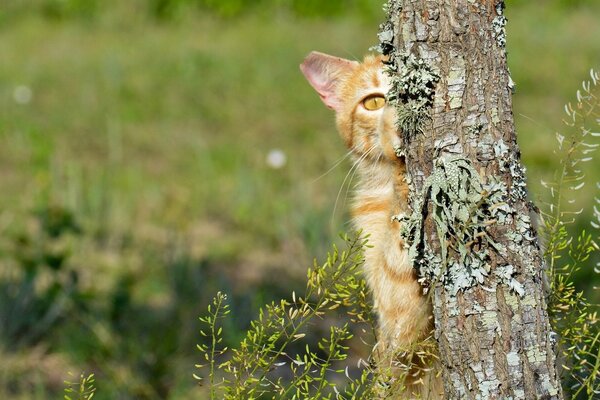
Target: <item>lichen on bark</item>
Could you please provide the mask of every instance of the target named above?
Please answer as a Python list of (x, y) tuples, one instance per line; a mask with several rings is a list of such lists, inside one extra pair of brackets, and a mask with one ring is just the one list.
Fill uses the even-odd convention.
[[(505, 201), (506, 189), (504, 183), (490, 178), (488, 182), (483, 182), (469, 160), (460, 156), (452, 156), (445, 158), (435, 158), (432, 174), (426, 179), (420, 195), (415, 197), (412, 214), (395, 216), (396, 220), (401, 223), (401, 237), (409, 248), (409, 256), (423, 283), (430, 284), (438, 281), (445, 286), (452, 295), (484, 282), (484, 278), (490, 274), (491, 251), (501, 254), (506, 252), (506, 248), (491, 236), (488, 229), (500, 220), (505, 220), (508, 212)], [(501, 272), (502, 282), (523, 296), (523, 289), (520, 283), (514, 279), (514, 267), (507, 265)], [(430, 244), (431, 236), (427, 239), (424, 234), (424, 221), (430, 213), (435, 226), (435, 247)], [(437, 247), (439, 252), (433, 251)]]

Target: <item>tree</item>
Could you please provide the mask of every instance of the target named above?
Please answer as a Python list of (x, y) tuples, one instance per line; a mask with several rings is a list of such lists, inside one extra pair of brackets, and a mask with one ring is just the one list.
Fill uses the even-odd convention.
[(390, 0), (387, 6), (389, 17), (379, 33), (381, 51), (390, 57), (389, 66), (393, 87), (388, 96), (398, 109), (398, 124), (403, 136), (404, 147), (397, 151), (406, 161), (412, 213), (396, 218), (405, 226), (402, 236), (410, 245), (410, 254), (424, 284), (432, 296), (435, 324), (435, 336), (438, 342), (447, 399), (561, 399), (562, 395), (554, 353), (555, 339), (548, 320), (544, 287), (544, 263), (531, 213), (535, 209), (527, 198), (525, 177), (516, 140), (511, 101), (512, 83), (506, 61), (504, 4), (502, 0)]

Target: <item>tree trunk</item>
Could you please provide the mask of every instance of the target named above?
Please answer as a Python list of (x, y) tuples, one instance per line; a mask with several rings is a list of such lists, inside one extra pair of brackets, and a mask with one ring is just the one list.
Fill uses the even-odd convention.
[(404, 226), (402, 236), (410, 246), (410, 254), (423, 284), (432, 296), (435, 324), (435, 336), (438, 342), (447, 399), (562, 399), (562, 393), (555, 366), (554, 341), (547, 314), (543, 284), (544, 264), (530, 215), (533, 207), (528, 200), (524, 174), (516, 141), (511, 102), (512, 83), (506, 61), (503, 0), (390, 0), (388, 7), (389, 19), (382, 27), (380, 34), (381, 50), (389, 55), (393, 89), (387, 97), (398, 106), (398, 124), (404, 137), (404, 147), (397, 149), (398, 157), (405, 157), (412, 210), (410, 214), (396, 217)]

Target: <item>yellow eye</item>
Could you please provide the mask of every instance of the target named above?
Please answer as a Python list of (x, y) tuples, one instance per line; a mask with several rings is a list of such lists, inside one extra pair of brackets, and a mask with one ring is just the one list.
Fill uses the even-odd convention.
[(362, 104), (363, 104), (364, 108), (370, 111), (372, 111), (380, 109), (385, 105), (385, 97), (381, 95), (372, 95), (363, 100)]

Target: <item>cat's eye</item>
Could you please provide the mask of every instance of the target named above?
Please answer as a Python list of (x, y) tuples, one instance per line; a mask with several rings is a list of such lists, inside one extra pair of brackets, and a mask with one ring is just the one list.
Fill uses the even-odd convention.
[(363, 100), (362, 103), (365, 109), (372, 111), (380, 109), (385, 105), (385, 97), (382, 95), (372, 95)]

